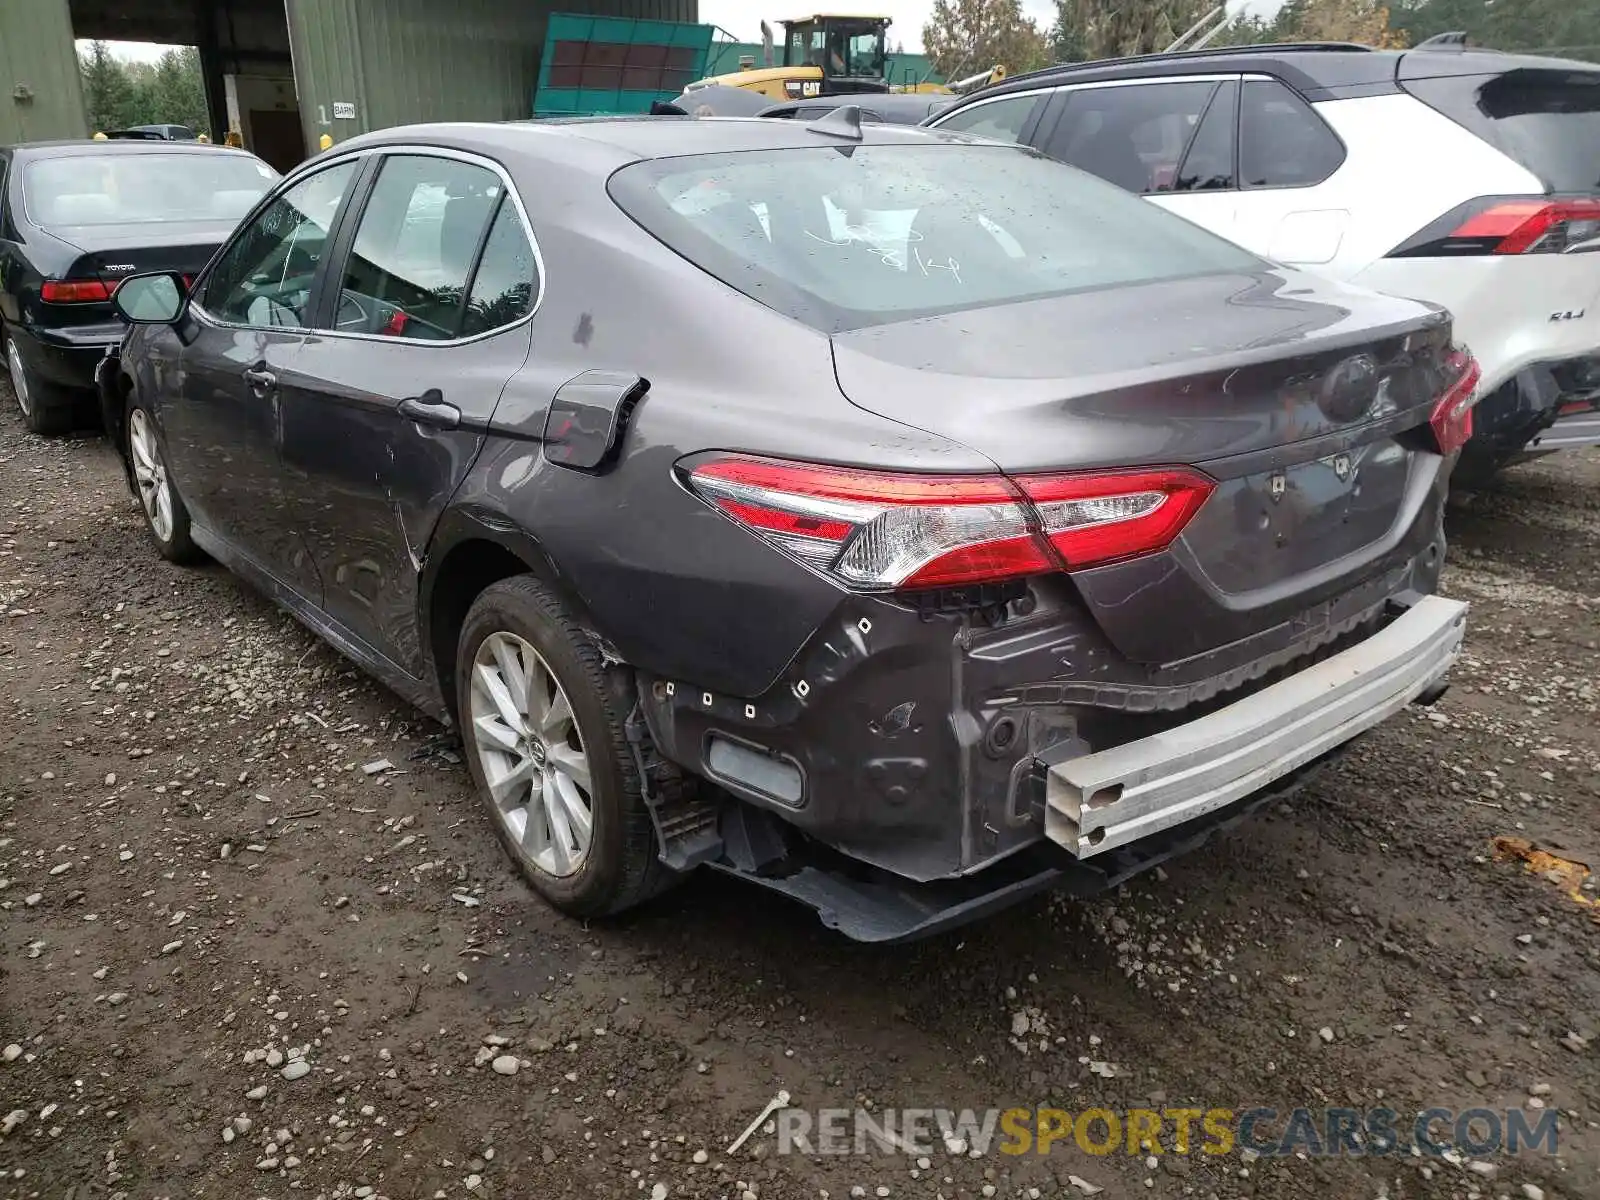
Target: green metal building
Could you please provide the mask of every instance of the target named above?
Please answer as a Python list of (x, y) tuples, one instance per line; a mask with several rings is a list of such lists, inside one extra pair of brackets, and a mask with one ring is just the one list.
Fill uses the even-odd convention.
[(72, 51), (72, 29), (65, 0), (0, 0), (0, 144), (65, 136), (82, 136), (85, 131), (83, 96), (76, 55)]
[(236, 129), (247, 145), (282, 169), (316, 151), (324, 134), (337, 143), (359, 132), (417, 121), (512, 119), (530, 117), (549, 15), (562, 12), (693, 23), (699, 18), (696, 0), (0, 0), (0, 142), (88, 134), (73, 38), (141, 41), (197, 46), (205, 75), (213, 141)]

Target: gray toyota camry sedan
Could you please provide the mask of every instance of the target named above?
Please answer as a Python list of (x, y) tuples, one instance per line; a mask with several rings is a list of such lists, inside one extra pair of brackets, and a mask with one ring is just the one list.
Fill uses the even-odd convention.
[(845, 107), (815, 122), (655, 118), (401, 128), (356, 138), (308, 162), (266, 196), (197, 278), (143, 274), (116, 291), (128, 339), (100, 371), (101, 399), (158, 552), (177, 563), (210, 556), (240, 574), (393, 689), (459, 729), (474, 785), (511, 858), (543, 898), (573, 915), (616, 913), (702, 865), (796, 897), (850, 937), (891, 941), (950, 926), (1044, 888), (1105, 888), (1231, 825), (1405, 705), (1437, 698), (1462, 641), (1466, 606), (1437, 596), (1447, 478), (1471, 426), (1477, 368), (1438, 309), (1340, 287), (1259, 259), (1098, 179), (1015, 146), (869, 121)]

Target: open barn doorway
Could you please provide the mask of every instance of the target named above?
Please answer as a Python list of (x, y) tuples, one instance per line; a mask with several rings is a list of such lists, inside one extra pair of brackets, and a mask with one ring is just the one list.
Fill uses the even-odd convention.
[[(73, 33), (92, 68), (97, 45), (104, 43), (133, 76), (165, 71), (169, 84), (150, 86), (153, 106), (175, 109), (140, 122), (184, 124), (190, 107), (201, 110), (192, 117), (212, 142), (235, 140), (283, 172), (306, 157), (284, 0), (68, 0)], [(91, 126), (100, 126), (114, 106), (101, 103), (86, 72), (86, 105)], [(197, 75), (199, 105), (185, 103), (180, 97), (187, 98)]]

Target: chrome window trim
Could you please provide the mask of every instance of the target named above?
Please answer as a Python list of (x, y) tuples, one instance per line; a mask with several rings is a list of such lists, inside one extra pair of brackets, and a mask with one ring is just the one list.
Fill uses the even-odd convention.
[(448, 147), (401, 143), (364, 148), (345, 153), (300, 176), (293, 177), (273, 201), (315, 175), (348, 162), (358, 163), (371, 156), (406, 155), (449, 159), (492, 170), (499, 177), (507, 194), (511, 197), (533, 253), (538, 279), (537, 291), (529, 311), (514, 321), (470, 336), (446, 340), (408, 339), (391, 336), (310, 327), (258, 326), (225, 322), (205, 310), (191, 297), (190, 308), (204, 323), (214, 328), (319, 336), (392, 345), (446, 348), (472, 344), (518, 328), (531, 322), (540, 310), (547, 289), (545, 263), (524, 204), (508, 172), (499, 162), (481, 155)]
[(1077, 83), (1043, 84), (1035, 88), (1021, 89), (978, 100), (971, 104), (962, 105), (946, 113), (929, 123), (928, 128), (938, 128), (950, 118), (983, 106), (1015, 98), (1088, 90), (1194, 82), (1218, 83), (1245, 79), (1272, 80), (1272, 76), (1255, 73), (1225, 72), (1200, 74), (1157, 74), (1124, 79), (1086, 81)]

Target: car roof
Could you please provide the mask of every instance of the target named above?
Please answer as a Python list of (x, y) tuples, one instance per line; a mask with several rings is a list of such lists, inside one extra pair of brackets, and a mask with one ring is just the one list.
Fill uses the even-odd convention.
[(1446, 47), (1405, 50), (1382, 50), (1345, 42), (1302, 42), (1210, 48), (1059, 65), (1014, 76), (969, 94), (968, 99), (993, 97), (1051, 86), (1159, 76), (1164, 77), (1224, 73), (1262, 73), (1282, 79), (1312, 101), (1386, 94), (1398, 91), (1402, 60), (1406, 77), (1486, 74), (1527, 67), (1595, 70), (1594, 64), (1536, 57), (1483, 48)]
[(958, 97), (940, 93), (882, 93), (841, 95), (788, 100), (772, 105), (757, 116), (774, 116), (784, 112), (794, 112), (801, 109), (824, 108), (832, 109), (852, 104), (882, 114), (903, 114), (920, 119), (927, 116), (937, 104), (953, 102)]
[(85, 139), (65, 139), (20, 143), (7, 147), (21, 157), (52, 158), (114, 154), (166, 153), (207, 154), (221, 153), (256, 157), (246, 150), (217, 144), (157, 139), (107, 139), (103, 140)]
[(543, 151), (571, 156), (577, 150), (608, 151), (615, 162), (705, 154), (857, 144), (907, 145), (970, 142), (966, 137), (904, 124), (863, 122), (860, 142), (847, 141), (814, 129), (813, 122), (747, 117), (613, 116), (609, 117), (558, 118), (498, 123), (444, 123), (398, 127), (361, 135), (338, 145), (341, 152), (386, 145), (451, 145), (495, 156)]

